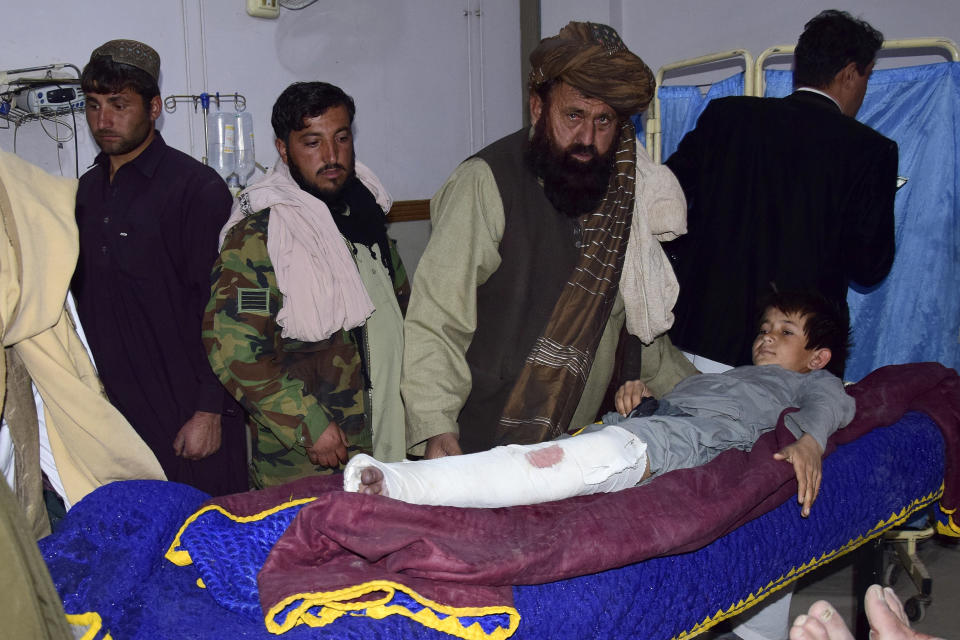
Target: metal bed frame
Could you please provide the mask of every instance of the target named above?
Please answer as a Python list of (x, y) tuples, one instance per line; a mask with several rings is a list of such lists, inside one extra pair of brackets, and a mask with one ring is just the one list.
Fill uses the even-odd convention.
[[(795, 45), (777, 45), (767, 49), (755, 58), (746, 49), (736, 49), (714, 53), (666, 64), (657, 71), (656, 78), (657, 88), (663, 86), (665, 74), (682, 69), (690, 69), (720, 62), (741, 60), (744, 68), (744, 96), (763, 96), (765, 89), (765, 67), (772, 57), (792, 56)], [(883, 41), (882, 50), (944, 51), (950, 60), (956, 62), (960, 61), (960, 49), (951, 39), (938, 37), (900, 39)], [(646, 141), (646, 148), (655, 162), (662, 162), (662, 118), (659, 92), (656, 92), (645, 123)]]

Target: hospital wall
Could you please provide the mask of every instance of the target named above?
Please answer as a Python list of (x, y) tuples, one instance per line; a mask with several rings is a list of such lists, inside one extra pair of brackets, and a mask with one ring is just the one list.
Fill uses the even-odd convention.
[[(269, 114), (275, 98), (289, 83), (299, 80), (324, 80), (338, 85), (354, 97), (358, 108), (355, 125), (357, 157), (373, 169), (397, 200), (429, 198), (458, 163), (478, 149), (521, 126), (522, 85), (520, 75), (519, 7), (515, 2), (470, 0), (322, 0), (300, 11), (281, 9), (278, 20), (247, 16), (245, 0), (46, 0), (35, 3), (0, 2), (0, 71), (63, 62), (83, 68), (93, 48), (112, 38), (132, 38), (151, 44), (161, 55), (160, 97), (217, 92), (242, 94), (253, 117), (258, 162), (268, 168), (277, 160)], [(33, 120), (18, 128), (0, 118), (0, 149), (12, 151), (54, 173), (74, 177), (77, 157), (81, 176), (98, 152), (81, 113), (77, 115), (76, 156), (73, 139), (55, 142), (69, 137), (65, 128)], [(203, 117), (190, 102), (180, 102), (173, 113), (164, 111), (157, 126), (167, 142), (199, 159), (204, 155)], [(428, 222), (408, 222), (392, 226), (406, 261), (415, 265), (429, 234)]]
[[(458, 163), (491, 141), (519, 127), (525, 102), (520, 67), (519, 3), (515, 0), (322, 0), (300, 11), (281, 9), (278, 20), (248, 17), (243, 0), (49, 0), (41, 3), (5, 3), (1, 6), (0, 71), (63, 61), (82, 68), (94, 47), (112, 38), (135, 38), (153, 45), (162, 56), (161, 96), (199, 94), (203, 92), (242, 93), (254, 120), (258, 162), (269, 167), (277, 158), (268, 114), (277, 94), (292, 81), (320, 79), (340, 85), (357, 100), (356, 145), (358, 158), (370, 166), (399, 200), (429, 198)], [(726, 0), (720, 1), (542, 0), (540, 33), (550, 36), (571, 19), (586, 19), (609, 23), (620, 31), (628, 45), (655, 69), (668, 62), (741, 46), (756, 54), (769, 46), (794, 42), (805, 21), (824, 7), (807, 0)], [(34, 120), (17, 127), (0, 119), (0, 150), (13, 151), (52, 172), (69, 176), (84, 172), (97, 152), (80, 113), (74, 141), (65, 128)], [(953, 0), (917, 0), (910, 4), (876, 0), (856, 0), (842, 7), (870, 21), (889, 38), (937, 36), (960, 40), (960, 4)], [(200, 159), (204, 154), (203, 117), (189, 102), (178, 102), (175, 112), (164, 112), (158, 124), (166, 142)], [(406, 222), (391, 226), (412, 272), (429, 235), (428, 222)]]

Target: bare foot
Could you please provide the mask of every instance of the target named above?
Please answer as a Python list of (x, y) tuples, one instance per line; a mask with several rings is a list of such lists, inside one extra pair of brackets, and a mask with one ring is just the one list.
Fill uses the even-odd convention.
[[(873, 585), (867, 589), (864, 602), (866, 615), (871, 627), (871, 639), (876, 640), (934, 640), (933, 636), (919, 633), (911, 629), (902, 605), (892, 589)], [(798, 616), (790, 630), (790, 640), (853, 640), (853, 636), (835, 609), (827, 601), (818, 601), (811, 606), (807, 614)]]
[(841, 616), (830, 603), (822, 600), (814, 603), (809, 609), (807, 614), (798, 616), (790, 630), (789, 636), (790, 640), (853, 640), (853, 636), (845, 624)]
[(357, 491), (359, 493), (388, 496), (384, 484), (384, 476), (381, 470), (375, 467), (367, 467), (361, 470), (360, 477), (360, 484)]
[(865, 611), (872, 631), (871, 636), (877, 640), (932, 640), (933, 636), (916, 632), (910, 628), (909, 620), (900, 601), (893, 590), (889, 588), (882, 588), (878, 585), (873, 585), (868, 589), (865, 599)]

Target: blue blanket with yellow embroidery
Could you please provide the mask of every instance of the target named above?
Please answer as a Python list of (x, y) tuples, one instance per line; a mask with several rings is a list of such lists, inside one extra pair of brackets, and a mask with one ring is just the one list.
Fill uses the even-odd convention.
[[(313, 575), (320, 559), (339, 556), (344, 543), (371, 551), (390, 523), (382, 527), (370, 505), (329, 488), (297, 502), (296, 490), (279, 500), (258, 492), (263, 508), (234, 509), (230, 499), (203, 507), (206, 495), (174, 483), (130, 482), (105, 486), (76, 505), (59, 531), (41, 544), (68, 613), (96, 612), (114, 638), (272, 638), (271, 628), (290, 638), (446, 637), (441, 630), (463, 637), (634, 637), (669, 638), (686, 635), (746, 608), (805, 572), (850, 550), (940, 497), (946, 472), (943, 435), (926, 415), (909, 412), (892, 426), (873, 429), (826, 458), (822, 491), (810, 519), (802, 519), (793, 500), (751, 520), (755, 505), (726, 516), (727, 525), (748, 521), (705, 546), (698, 544), (682, 553), (655, 553), (644, 562), (605, 566), (577, 578), (561, 572), (580, 571), (584, 557), (616, 562), (604, 547), (605, 531), (623, 523), (594, 521), (595, 535), (570, 537), (570, 530), (555, 526), (554, 569), (537, 567), (506, 584), (544, 582), (539, 576), (559, 571), (563, 579), (511, 588), (498, 583), (477, 582), (487, 558), (473, 555), (475, 541), (499, 532), (471, 530), (479, 521), (465, 520), (458, 558), (449, 558), (448, 580), (429, 573), (439, 548), (425, 534), (380, 558), (356, 556), (353, 567), (338, 564), (322, 579), (278, 589), (261, 569), (270, 564), (277, 575)], [(294, 525), (316, 527), (316, 513), (345, 506), (370, 516), (358, 519), (356, 536), (374, 539), (358, 545), (325, 534), (302, 546)], [(635, 526), (636, 549), (656, 537), (657, 517), (648, 526)], [(465, 584), (490, 599), (464, 607), (459, 588)], [(698, 529), (678, 502), (669, 517)], [(519, 513), (551, 515), (552, 506), (540, 505)], [(509, 557), (515, 545), (507, 534), (498, 553)], [(577, 499), (584, 514), (596, 514), (589, 501)], [(429, 526), (429, 516), (407, 527)], [(623, 521), (638, 522), (634, 514), (620, 514)], [(354, 577), (337, 574), (359, 568)], [(699, 493), (710, 496), (710, 487), (702, 486)]]

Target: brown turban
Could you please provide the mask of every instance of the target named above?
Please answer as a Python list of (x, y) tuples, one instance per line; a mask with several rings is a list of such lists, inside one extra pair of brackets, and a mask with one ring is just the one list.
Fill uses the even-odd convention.
[(638, 56), (629, 51), (616, 31), (607, 25), (584, 22), (570, 22), (555, 36), (543, 39), (529, 57), (532, 67), (528, 86), (533, 92), (548, 82), (559, 79), (582, 91), (585, 95), (603, 100), (623, 118), (644, 111), (653, 96), (655, 84), (651, 70)]

